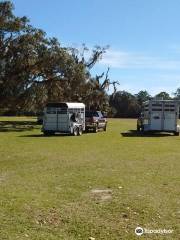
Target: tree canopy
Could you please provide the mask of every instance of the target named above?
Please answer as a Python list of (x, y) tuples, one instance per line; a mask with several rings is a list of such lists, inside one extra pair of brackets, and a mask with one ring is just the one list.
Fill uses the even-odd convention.
[(111, 83), (108, 77), (109, 68), (106, 73), (93, 77), (90, 72), (94, 65), (101, 59), (102, 55), (106, 51), (107, 47), (103, 47), (95, 46), (89, 54), (89, 58), (85, 59), (85, 52), (90, 50), (83, 44), (81, 51), (74, 48), (66, 48), (62, 46), (56, 38), (48, 38), (45, 32), (30, 25), (30, 21), (25, 17), (16, 17), (13, 13), (13, 5), (10, 1), (0, 2), (0, 107), (5, 107), (9, 109), (28, 109), (34, 111), (39, 110), (47, 101), (82, 101), (86, 103), (87, 107), (106, 108), (108, 105), (108, 96), (106, 90), (111, 84), (115, 85), (115, 82)]
[(157, 98), (166, 100), (170, 100), (171, 98), (169, 94), (170, 93), (165, 92), (161, 92), (155, 96)]
[(118, 91), (115, 95), (111, 95), (110, 100), (110, 105), (112, 108), (112, 113), (114, 117), (137, 117), (139, 114), (140, 110), (140, 106), (138, 102), (138, 100), (135, 96), (128, 92), (124, 91)]

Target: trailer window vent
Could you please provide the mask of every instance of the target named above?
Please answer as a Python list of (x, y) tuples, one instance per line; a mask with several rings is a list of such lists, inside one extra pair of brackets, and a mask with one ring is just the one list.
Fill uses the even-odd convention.
[(59, 114), (67, 114), (67, 109), (58, 109), (57, 112)]
[(162, 109), (158, 108), (153, 108), (152, 111), (162, 111)]
[(56, 114), (56, 110), (47, 110), (47, 114)]
[(169, 112), (174, 112), (176, 110), (174, 109), (164, 109), (164, 111)]
[(159, 103), (155, 104), (152, 104), (153, 107), (162, 107), (162, 104), (157, 104)]
[(73, 108), (69, 108), (68, 112), (69, 110), (69, 113), (73, 113), (78, 112), (84, 113), (84, 108), (74, 108), (76, 109)]
[(174, 104), (170, 104), (169, 106), (169, 104), (165, 104), (165, 107), (175, 107), (175, 105)]
[(56, 114), (56, 108), (52, 107), (47, 107), (46, 113), (49, 114)]

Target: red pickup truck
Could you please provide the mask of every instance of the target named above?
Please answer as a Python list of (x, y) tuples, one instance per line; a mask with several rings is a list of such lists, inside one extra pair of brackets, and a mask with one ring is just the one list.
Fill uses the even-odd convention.
[(98, 132), (99, 129), (104, 129), (102, 130), (106, 131), (107, 125), (107, 118), (103, 115), (101, 111), (86, 111), (85, 114), (85, 121), (86, 131), (89, 131), (91, 128), (94, 132)]

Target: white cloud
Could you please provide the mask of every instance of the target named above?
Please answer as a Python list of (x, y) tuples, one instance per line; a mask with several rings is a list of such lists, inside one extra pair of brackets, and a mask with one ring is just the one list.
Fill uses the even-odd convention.
[(108, 66), (112, 68), (125, 69), (150, 69), (169, 70), (180, 70), (180, 60), (172, 60), (160, 58), (159, 57), (147, 56), (141, 53), (134, 53), (122, 51), (116, 50), (118, 51), (112, 50), (108, 50), (104, 55), (99, 63), (99, 64)]

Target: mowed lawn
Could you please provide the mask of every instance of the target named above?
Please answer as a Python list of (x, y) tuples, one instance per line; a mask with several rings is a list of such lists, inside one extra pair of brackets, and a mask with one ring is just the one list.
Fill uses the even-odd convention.
[[(142, 136), (133, 131), (127, 131), (136, 129), (136, 120), (120, 119), (109, 120), (107, 132), (92, 133), (84, 134), (80, 137), (68, 136), (56, 136), (44, 137), (40, 130), (41, 126), (35, 124), (36, 118), (0, 117), (0, 239), (22, 240), (26, 239), (35, 240), (74, 240), (94, 238), (97, 240), (102, 239), (111, 239), (115, 240), (124, 239), (179, 239), (180, 205), (180, 137), (171, 135)], [(152, 229), (172, 229), (174, 233), (165, 235), (155, 234), (147, 234), (140, 237), (136, 236), (134, 231), (137, 226)]]

